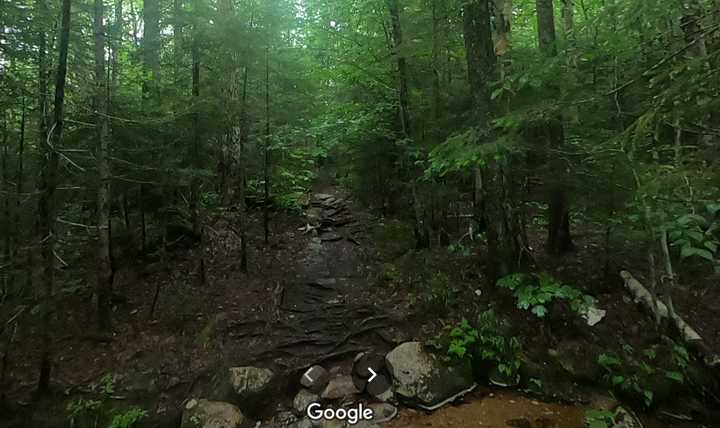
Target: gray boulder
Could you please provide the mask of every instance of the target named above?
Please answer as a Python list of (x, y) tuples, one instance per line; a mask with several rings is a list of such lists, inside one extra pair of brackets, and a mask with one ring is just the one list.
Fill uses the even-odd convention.
[(354, 383), (351, 376), (347, 375), (343, 375), (332, 378), (321, 394), (321, 398), (331, 400), (349, 397), (359, 393), (359, 392)]
[(264, 428), (294, 428), (299, 424), (299, 419), (290, 411), (281, 411), (273, 416), (269, 421), (265, 422), (261, 425)]
[(403, 401), (425, 408), (436, 406), (464, 392), (472, 389), (475, 385), (471, 366), (469, 360), (449, 365), (436, 355), (426, 352), (420, 342), (407, 342), (398, 346), (386, 355), (386, 365), (392, 377), (396, 395)]
[(191, 399), (186, 405), (182, 417), (181, 428), (240, 428), (246, 423), (246, 419), (240, 410), (235, 406), (226, 402), (211, 401), (203, 399)]
[(230, 384), (234, 393), (243, 398), (254, 398), (268, 389), (273, 379), (274, 374), (271, 370), (263, 368), (249, 367), (235, 367), (229, 369), (229, 374)]
[(312, 392), (319, 393), (326, 387), (329, 381), (329, 372), (320, 365), (313, 366), (303, 373), (300, 380), (301, 385), (311, 390)]
[(316, 394), (306, 389), (301, 389), (295, 397), (293, 401), (293, 407), (297, 415), (303, 415), (308, 405), (319, 400), (319, 396)]

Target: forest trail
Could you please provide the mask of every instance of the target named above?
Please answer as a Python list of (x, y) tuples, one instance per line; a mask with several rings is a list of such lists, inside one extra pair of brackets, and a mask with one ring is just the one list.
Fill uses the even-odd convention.
[(367, 225), (355, 215), (356, 211), (336, 188), (329, 193), (315, 193), (306, 212), (306, 225), (295, 232), (287, 232), (286, 240), (298, 240), (303, 242), (290, 259), (283, 260), (289, 265), (283, 277), (273, 286), (272, 297), (273, 310), (265, 334), (253, 338), (254, 322), (232, 323), (229, 336), (232, 346), (254, 351), (247, 362), (265, 364), (270, 361), (286, 369), (298, 369), (330, 360), (350, 359), (359, 352), (371, 350), (386, 351), (395, 343), (390, 339), (395, 330), (391, 317), (384, 308), (367, 300), (367, 275), (369, 271), (366, 243), (362, 237)]

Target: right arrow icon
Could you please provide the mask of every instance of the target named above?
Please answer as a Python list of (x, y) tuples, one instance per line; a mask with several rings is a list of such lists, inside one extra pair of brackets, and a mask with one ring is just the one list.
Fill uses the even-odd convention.
[(368, 380), (368, 382), (372, 382), (377, 376), (377, 374), (372, 368), (368, 368), (368, 370), (371, 374), (371, 376)]

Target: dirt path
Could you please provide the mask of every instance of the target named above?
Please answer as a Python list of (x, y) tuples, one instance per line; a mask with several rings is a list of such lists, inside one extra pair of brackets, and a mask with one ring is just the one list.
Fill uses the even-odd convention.
[(362, 212), (357, 215), (350, 202), (335, 190), (331, 193), (314, 194), (307, 212), (306, 225), (285, 238), (300, 242), (289, 259), (279, 260), (287, 265), (283, 277), (272, 286), (271, 313), (264, 321), (263, 335), (257, 337), (257, 328), (262, 321), (251, 319), (232, 321), (229, 326), (229, 346), (249, 352), (246, 363), (255, 364), (271, 364), (286, 369), (300, 369), (316, 363), (351, 359), (358, 352), (373, 349), (379, 352), (387, 351), (394, 343), (388, 338), (394, 329), (391, 317), (381, 305), (368, 301), (367, 278), (369, 271), (365, 240), (363, 234), (367, 226)]

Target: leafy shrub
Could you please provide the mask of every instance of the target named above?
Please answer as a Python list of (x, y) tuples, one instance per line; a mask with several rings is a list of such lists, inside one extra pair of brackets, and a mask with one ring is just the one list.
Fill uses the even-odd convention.
[(114, 415), (108, 428), (131, 428), (135, 426), (135, 424), (147, 416), (148, 412), (145, 410), (138, 407), (133, 407), (121, 413)]
[(497, 368), (500, 373), (509, 377), (513, 376), (520, 367), (520, 360), (519, 356), (521, 349), (519, 338), (507, 334), (507, 324), (498, 318), (491, 308), (478, 316), (477, 323), (474, 327), (465, 318), (455, 325), (449, 326), (432, 341), (433, 345), (438, 349), (445, 351), (448, 357), (458, 359), (469, 358), (480, 363), (490, 363)]
[(67, 407), (68, 417), (71, 426), (80, 428), (87, 427), (92, 427), (96, 425), (100, 415), (100, 410), (102, 406), (102, 402), (97, 400), (80, 398), (70, 402)]
[(549, 304), (555, 300), (564, 300), (568, 302), (572, 311), (579, 314), (589, 307), (594, 305), (595, 299), (570, 286), (563, 284), (546, 273), (532, 274), (517, 273), (500, 278), (497, 282), (497, 286), (513, 291), (516, 298), (518, 308), (531, 311), (536, 316), (542, 318), (547, 314)]
[(641, 399), (648, 408), (656, 401), (656, 389), (660, 387), (660, 380), (665, 379), (676, 385), (685, 384), (686, 370), (689, 364), (689, 354), (683, 346), (673, 343), (670, 347), (652, 347), (639, 352), (628, 345), (624, 345), (622, 354), (618, 355), (608, 353), (604, 353), (598, 356), (598, 364), (606, 371), (604, 378), (610, 387), (628, 396)]
[[(720, 242), (715, 233), (720, 226), (714, 223), (712, 224), (702, 215), (692, 213), (683, 215), (670, 222), (665, 225), (671, 247), (679, 248), (680, 259), (697, 258), (705, 260), (717, 265), (718, 250), (720, 246)], [(720, 211), (720, 204), (708, 204), (705, 208), (709, 215), (714, 216)]]
[(585, 414), (585, 423), (588, 428), (616, 428), (621, 426), (615, 423), (615, 419), (618, 413), (607, 410), (588, 410)]

